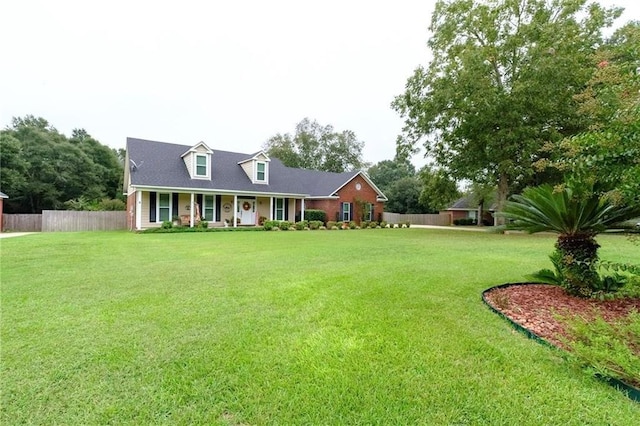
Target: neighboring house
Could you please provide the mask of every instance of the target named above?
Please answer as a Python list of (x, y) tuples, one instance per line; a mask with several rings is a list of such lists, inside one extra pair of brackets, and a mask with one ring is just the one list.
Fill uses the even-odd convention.
[(204, 141), (191, 146), (127, 138), (124, 183), (130, 229), (142, 229), (159, 226), (165, 221), (171, 221), (176, 217), (193, 226), (199, 216), (211, 226), (223, 226), (227, 220), (232, 226), (245, 225), (259, 225), (261, 217), (267, 220), (303, 220), (305, 209), (320, 209), (326, 212), (328, 220), (359, 222), (361, 217), (370, 220), (380, 220), (386, 198), (363, 171), (334, 173), (285, 167), (279, 159), (269, 158), (263, 150), (253, 154), (245, 154), (211, 149)]
[(1, 192), (0, 193), (0, 232), (2, 232), (4, 230), (3, 225), (3, 207), (4, 199), (9, 197), (7, 195)]
[[(479, 207), (477, 202), (474, 202), (472, 196), (466, 196), (457, 200), (448, 208), (444, 211), (451, 215), (451, 224), (454, 220), (461, 219), (474, 219), (477, 223), (479, 212)], [(493, 225), (494, 221), (495, 205), (487, 206), (485, 204), (483, 212), (483, 223), (486, 225)]]

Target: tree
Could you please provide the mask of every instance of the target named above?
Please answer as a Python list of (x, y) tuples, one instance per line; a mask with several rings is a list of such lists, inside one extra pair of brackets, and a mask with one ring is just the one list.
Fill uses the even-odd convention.
[(591, 123), (588, 130), (564, 141), (558, 148), (559, 154), (557, 161), (544, 161), (537, 165), (551, 164), (572, 179), (589, 182), (595, 185), (598, 191), (611, 197), (618, 204), (640, 204), (640, 69), (637, 59), (640, 55), (640, 23), (632, 22), (617, 30), (611, 38), (593, 55), (592, 62), (593, 75), (583, 91), (576, 96), (581, 112)]
[(422, 168), (419, 173), (419, 178), (422, 183), (422, 189), (419, 198), (420, 204), (427, 210), (435, 212), (447, 208), (450, 204), (461, 196), (460, 192), (455, 181), (450, 178), (443, 170), (434, 168), (428, 165)]
[(420, 203), (420, 196), (422, 189), (422, 184), (418, 178), (414, 177), (406, 177), (398, 180), (390, 185), (387, 195), (388, 200), (385, 204), (385, 210), (391, 212), (405, 214), (414, 214), (431, 213), (435, 212), (426, 208)]
[(416, 172), (415, 168), (411, 162), (407, 159), (400, 159), (397, 157), (392, 160), (383, 160), (370, 167), (367, 172), (370, 177), (379, 189), (381, 189), (386, 194), (393, 183), (403, 178), (411, 177), (415, 176)]
[[(26, 175), (28, 164), (22, 153), (22, 147), (20, 141), (12, 135), (0, 131), (0, 189), (7, 192), (13, 202), (17, 202), (20, 196), (23, 192), (26, 184)], [(10, 204), (9, 199), (5, 203)]]
[(122, 169), (115, 154), (108, 148), (101, 145), (82, 130), (74, 131), (71, 141), (59, 132), (44, 119), (31, 116), (20, 118), (14, 118), (10, 127), (0, 131), (0, 138), (2, 154), (2, 188), (11, 196), (6, 202), (7, 212), (24, 213), (38, 213), (45, 209), (59, 209), (65, 207), (65, 201), (83, 198), (90, 200), (98, 200), (114, 197), (121, 187), (117, 186)]
[(405, 120), (403, 134), (398, 140), (398, 151), (404, 153), (415, 152), (417, 144), (422, 140), (428, 153), (455, 178), (496, 185), (498, 211), (502, 208), (511, 189), (517, 185), (522, 186), (532, 179), (534, 172), (532, 164), (541, 157), (540, 149), (546, 143), (555, 143), (584, 129), (586, 124), (578, 113), (573, 97), (589, 79), (592, 70), (587, 66), (593, 47), (601, 44), (601, 29), (609, 25), (621, 12), (617, 9), (605, 9), (598, 5), (585, 6), (586, 0), (529, 1), (515, 0), (455, 0), (437, 2), (430, 27), (433, 35), (428, 43), (434, 57), (427, 68), (418, 67), (407, 82), (405, 93), (394, 100), (392, 106)]
[[(85, 129), (74, 129), (69, 140), (70, 143), (77, 146), (92, 160), (94, 173), (97, 175), (102, 187), (100, 190), (109, 198), (115, 199), (122, 196), (122, 192), (123, 166), (118, 156), (118, 152), (102, 144), (89, 135)], [(100, 196), (99, 193), (94, 199)]]
[(362, 150), (365, 142), (358, 141), (354, 132), (347, 130), (340, 132), (335, 131), (331, 125), (323, 126), (306, 118), (296, 125), (295, 135), (285, 134), (277, 134), (268, 139), (263, 146), (268, 155), (280, 159), (286, 166), (291, 167), (332, 172), (341, 172), (362, 169), (366, 166), (362, 159)]
[(551, 257), (556, 266), (560, 284), (571, 294), (587, 297), (600, 288), (600, 278), (597, 272), (598, 251), (599, 246), (594, 237), (611, 225), (640, 214), (640, 208), (622, 207), (616, 206), (608, 199), (597, 194), (587, 185), (570, 184), (556, 190), (550, 185), (546, 184), (538, 187), (528, 188), (520, 195), (514, 195), (512, 201), (507, 202), (503, 215), (513, 221), (507, 227), (511, 229), (522, 230), (532, 233), (548, 231), (559, 234), (556, 245), (557, 254)]

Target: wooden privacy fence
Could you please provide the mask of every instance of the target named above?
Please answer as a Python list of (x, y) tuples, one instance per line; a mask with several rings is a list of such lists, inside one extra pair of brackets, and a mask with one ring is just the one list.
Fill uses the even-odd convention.
[(119, 230), (127, 228), (127, 217), (125, 211), (60, 211), (44, 210), (42, 217), (42, 232), (67, 231), (87, 231), (110, 230)]
[(127, 229), (127, 217), (125, 211), (63, 211), (45, 210), (40, 214), (3, 214), (3, 227), (5, 231), (24, 232), (30, 232), (83, 231), (118, 230)]
[(42, 214), (2, 214), (2, 227), (4, 231), (23, 232), (40, 232), (42, 229)]
[(449, 213), (431, 214), (403, 214), (384, 212), (383, 215), (383, 220), (389, 223), (397, 223), (409, 221), (411, 224), (422, 225), (447, 226), (451, 225), (451, 216)]

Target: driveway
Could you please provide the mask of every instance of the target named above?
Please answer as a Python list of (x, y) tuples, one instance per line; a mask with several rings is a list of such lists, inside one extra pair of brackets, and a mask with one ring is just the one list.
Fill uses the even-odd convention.
[(445, 226), (427, 225), (423, 225), (411, 224), (410, 227), (413, 228), (439, 229), (446, 230), (474, 231), (478, 232), (479, 231), (486, 232), (490, 229), (493, 227), (488, 227), (484, 226), (480, 227), (476, 226), (463, 227), (455, 226)]
[(4, 232), (0, 233), (0, 239), (4, 238), (17, 237), (26, 235), (35, 234), (35, 232)]

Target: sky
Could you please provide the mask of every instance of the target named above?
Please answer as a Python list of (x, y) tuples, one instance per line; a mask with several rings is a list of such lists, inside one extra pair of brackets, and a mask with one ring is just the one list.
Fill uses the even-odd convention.
[[(428, 27), (436, 0), (255, 1), (166, 1), (6, 0), (0, 6), (0, 55), (0, 128), (10, 125), (12, 117), (40, 116), (69, 137), (73, 128), (82, 128), (106, 146), (124, 149), (127, 136), (188, 145), (203, 141), (213, 149), (251, 153), (259, 150), (270, 137), (278, 133), (294, 133), (296, 124), (306, 117), (339, 130), (352, 130), (364, 144), (363, 159), (372, 164), (395, 157), (395, 141), (402, 128), (402, 119), (390, 106), (395, 96), (402, 94), (407, 79), (418, 65), (427, 65), (430, 57), (426, 44), (429, 37)], [(602, 4), (627, 7), (620, 23), (640, 18), (640, 3), (635, 0), (601, 0)], [(414, 157), (414, 164), (425, 164), (421, 155)]]

